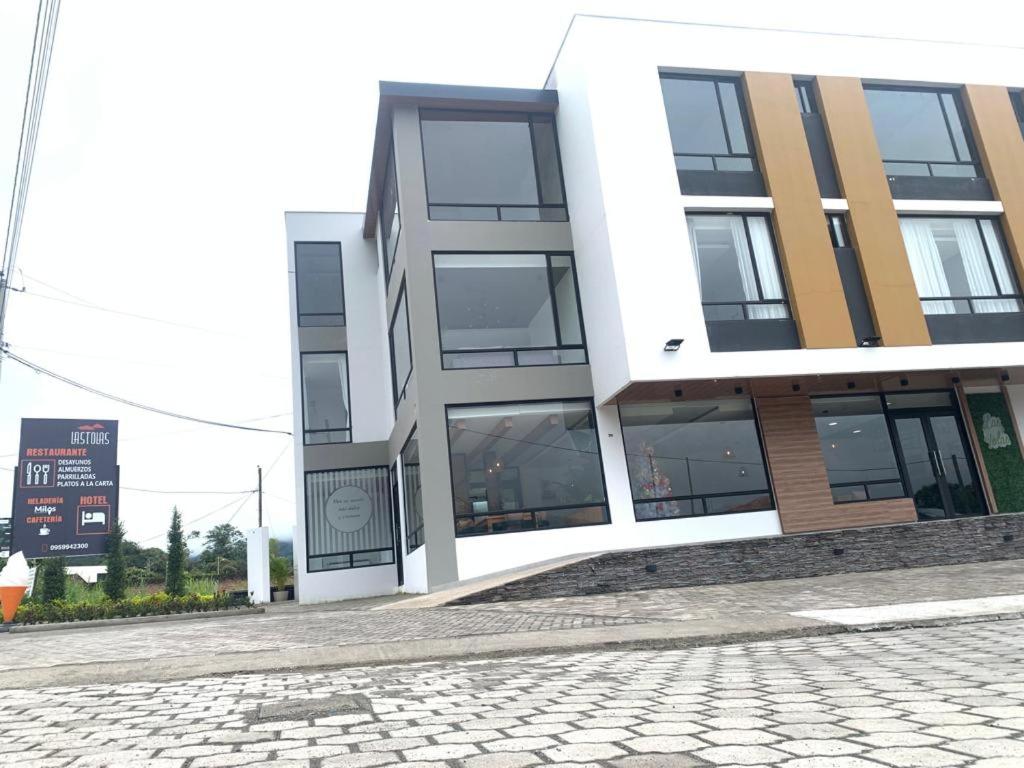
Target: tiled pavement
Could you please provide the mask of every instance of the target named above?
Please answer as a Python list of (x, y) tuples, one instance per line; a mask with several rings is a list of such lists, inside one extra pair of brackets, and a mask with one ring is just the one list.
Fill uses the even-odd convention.
[[(1024, 620), (656, 652), (601, 652), (507, 660), (441, 662), (308, 673), (244, 675), (173, 682), (0, 691), (0, 766), (152, 766), (162, 768), (255, 765), (295, 768), (366, 767), (390, 765), (486, 768), (563, 765), (644, 768), (697, 765), (803, 768), (911, 768), (917, 766), (976, 766), (980, 768), (1018, 768), (1024, 764)], [(260, 703), (325, 697), (360, 693), (366, 706), (348, 714), (254, 723), (253, 712)], [(43, 647), (50, 638), (39, 634), (31, 639)]]

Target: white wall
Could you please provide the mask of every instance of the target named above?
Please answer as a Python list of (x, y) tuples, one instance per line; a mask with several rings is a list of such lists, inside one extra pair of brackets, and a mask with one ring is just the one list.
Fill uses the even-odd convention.
[[(980, 367), (1024, 364), (1024, 343), (972, 344), (923, 347), (711, 353), (700, 306), (699, 288), (691, 254), (658, 75), (659, 67), (734, 72), (757, 70), (924, 82), (1024, 85), (1024, 50), (699, 26), (682, 24), (576, 17), (547, 84), (559, 91), (558, 127), (597, 402), (605, 402), (630, 382), (645, 381)], [(686, 339), (678, 353), (666, 353), (661, 349), (668, 338)], [(717, 206), (732, 207), (728, 198), (717, 200)]]

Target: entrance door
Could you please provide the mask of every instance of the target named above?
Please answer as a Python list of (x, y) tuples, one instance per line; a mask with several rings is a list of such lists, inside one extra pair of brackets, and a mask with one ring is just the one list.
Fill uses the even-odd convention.
[(985, 514), (986, 508), (971, 450), (958, 412), (951, 402), (949, 406), (889, 410), (908, 483), (908, 489), (916, 505), (919, 519), (928, 520), (972, 516)]

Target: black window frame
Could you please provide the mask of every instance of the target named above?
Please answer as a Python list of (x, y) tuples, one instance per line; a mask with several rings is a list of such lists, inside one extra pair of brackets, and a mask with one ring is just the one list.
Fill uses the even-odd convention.
[[(900, 394), (899, 392), (871, 392), (854, 392), (814, 395), (809, 398), (812, 402), (812, 415), (813, 413), (813, 401), (857, 397), (877, 397), (880, 403), (880, 414), (885, 424), (897, 470), (897, 479), (858, 481), (835, 483), (829, 482), (830, 491), (835, 488), (864, 487), (866, 499), (837, 500), (833, 497), (833, 505), (875, 503), (910, 497), (907, 491), (907, 474), (898, 440), (893, 429), (893, 423), (886, 400), (887, 395)], [(901, 495), (882, 498), (869, 498), (866, 486), (884, 484), (889, 485), (899, 483), (903, 491)], [(940, 390), (911, 390), (915, 392), (928, 392)], [(816, 435), (821, 439), (816, 426)], [(828, 470), (826, 464), (826, 480)]]
[[(885, 172), (888, 177), (904, 178), (902, 177), (919, 178), (923, 175), (910, 175), (890, 172), (887, 164), (922, 165), (927, 167), (927, 178), (956, 181), (961, 181), (971, 178), (985, 179), (984, 172), (975, 139), (963, 102), (960, 89), (955, 87), (916, 86), (895, 84), (864, 83), (862, 87), (865, 91), (919, 92), (935, 94), (941, 111), (952, 151), (956, 161), (938, 161), (906, 160), (886, 158), (879, 147)], [(973, 159), (966, 161), (960, 159), (960, 153), (945, 102), (942, 98), (944, 94), (951, 95), (967, 149)], [(931, 165), (971, 166), (976, 172), (973, 177), (963, 177), (936, 175)]]
[[(751, 173), (760, 170), (745, 99), (745, 90), (742, 77), (738, 75), (716, 75), (669, 72), (659, 72), (660, 80), (665, 79), (711, 82), (715, 84), (715, 94), (728, 154), (717, 154), (679, 152), (673, 147), (673, 157), (702, 157), (711, 159), (713, 168), (716, 173)], [(723, 105), (720, 86), (721, 83), (729, 83), (735, 86), (738, 106), (744, 135), (749, 151), (745, 153), (734, 152)], [(751, 160), (752, 171), (720, 170), (717, 161), (718, 157), (729, 158), (743, 158)]]
[[(425, 520), (421, 503), (420, 515), (421, 519), (418, 526), (413, 530), (409, 516), (410, 507), (408, 500), (407, 464), (404, 455), (410, 443), (415, 437), (418, 441), (417, 430), (418, 425), (414, 423), (399, 453), (401, 468), (401, 487), (402, 519), (405, 525), (404, 538), (405, 554), (410, 555), (425, 543)], [(422, 490), (422, 473), (418, 472), (420, 486)], [(415, 466), (420, 467), (419, 462)]]
[[(398, 245), (402, 229), (401, 222), (401, 214), (394, 140), (392, 139), (385, 170), (379, 215), (378, 228), (380, 234), (382, 258), (384, 268), (385, 288), (385, 295), (390, 284), (390, 279), (394, 271)], [(395, 206), (393, 216), (398, 225), (397, 230), (393, 232), (389, 231), (385, 237), (385, 210), (384, 203), (386, 199), (388, 184), (394, 182), (394, 198)]]
[(1009, 94), (1014, 111), (1017, 120), (1023, 137), (1024, 137), (1024, 91), (1010, 89)]
[[(420, 135), (421, 158), (423, 165), (424, 187), (428, 219), (439, 221), (466, 221), (535, 223), (568, 221), (568, 205), (555, 114), (550, 112), (511, 111), (440, 108), (420, 108), (418, 112)], [(428, 122), (436, 115), (450, 115), (448, 121), (477, 122), (487, 122), (486, 116), (500, 115), (505, 122), (525, 122), (529, 130), (531, 146), (531, 155), (538, 198), (537, 205), (526, 205), (511, 203), (440, 202), (431, 201), (427, 168), (425, 141), (423, 137), (424, 113)], [(540, 202), (543, 196), (540, 171), (538, 163), (534, 125), (537, 117), (543, 117), (545, 122), (550, 121), (552, 132), (562, 203), (558, 204)], [(495, 209), (495, 216), (491, 218), (480, 218), (464, 219), (449, 217), (434, 217), (433, 208), (458, 208)], [(527, 210), (548, 211), (563, 213), (559, 218), (543, 219), (503, 218), (502, 209)], [(525, 120), (512, 120), (511, 117), (521, 117)], [(437, 117), (437, 121), (444, 121), (445, 117)], [(481, 116), (475, 119), (467, 115)]]
[[(347, 323), (345, 294), (344, 290), (345, 282), (343, 268), (343, 255), (341, 243), (337, 241), (293, 241), (293, 255), (295, 268), (296, 320), (298, 327), (346, 327)], [(339, 277), (340, 284), (339, 289), (341, 300), (341, 312), (323, 313), (324, 312), (306, 313), (302, 311), (301, 284), (300, 277), (301, 271), (299, 253), (299, 247), (304, 245), (337, 246), (338, 251)], [(341, 317), (341, 323), (324, 325), (303, 323), (303, 318), (314, 318), (317, 317)]]
[[(510, 250), (493, 251), (479, 250), (438, 250), (431, 253), (434, 287), (434, 294), (441, 366), (442, 370), (475, 370), (499, 368), (540, 367), (571, 365), (589, 365), (589, 359), (577, 269), (573, 251), (532, 251)], [(544, 255), (546, 259), (548, 288), (552, 306), (555, 335), (558, 342), (555, 346), (535, 347), (499, 347), (467, 351), (463, 350), (444, 350), (442, 340), (441, 317), (437, 275), (436, 257), (440, 255), (490, 255)], [(552, 278), (551, 256), (565, 256), (569, 258), (574, 284), (577, 314), (579, 319), (581, 344), (562, 344), (558, 310)], [(512, 351), (514, 366), (498, 366), (490, 365), (449, 367), (445, 365), (445, 355), (460, 354), (482, 354)], [(519, 352), (548, 351), (582, 350), (584, 359), (580, 362), (562, 363), (558, 362), (550, 363), (519, 365)]]
[(793, 79), (798, 108), (801, 115), (819, 114), (819, 110), (816, 97), (814, 91), (814, 80), (811, 78), (806, 78), (794, 77)]
[[(970, 311), (947, 313), (932, 315), (926, 313), (926, 317), (983, 317), (1000, 313), (974, 311), (974, 301), (1015, 300), (1021, 302), (1022, 309), (1012, 314), (1024, 317), (1024, 289), (1011, 255), (1005, 233), (1001, 223), (1001, 215), (993, 214), (900, 214), (897, 219), (921, 219), (970, 220), (974, 222), (985, 254), (990, 276), (997, 289), (997, 295), (979, 296), (965, 296), (957, 295), (942, 297), (927, 297), (917, 296), (923, 307), (926, 301), (942, 301), (953, 302), (956, 307), (958, 302), (966, 302)], [(1016, 284), (1017, 291), (1011, 294), (1003, 293), (994, 265), (993, 257), (981, 227), (981, 220), (988, 220), (992, 222), (994, 231), (1002, 249), (1010, 279)]]
[[(406, 287), (406, 280), (404, 275), (396, 295), (395, 306), (389, 325), (388, 335), (391, 367), (391, 379), (393, 390), (393, 403), (396, 413), (402, 400), (406, 398), (408, 385), (414, 370), (413, 362), (411, 326), (409, 319), (408, 297)], [(394, 328), (398, 318), (398, 310), (404, 301), (406, 329), (409, 351), (409, 372), (400, 389), (398, 385), (397, 374), (396, 355), (394, 341)]]
[[(305, 538), (306, 566), (307, 573), (327, 573), (337, 571), (345, 571), (362, 568), (395, 566), (397, 562), (395, 547), (380, 548), (315, 555), (310, 555), (309, 496), (308, 476), (313, 475), (334, 472), (350, 472), (374, 469), (387, 471), (387, 465), (368, 465), (356, 467), (340, 467), (317, 470), (304, 470), (303, 475), (303, 522)], [(321, 568), (314, 570), (310, 567), (310, 560), (318, 558), (342, 557), (348, 555), (349, 566)], [(392, 558), (390, 562), (355, 564), (355, 555), (384, 552), (391, 553)], [(394, 514), (391, 508), (390, 492), (385, 495), (388, 508), (389, 524), (390, 531), (390, 516)]]
[(852, 243), (849, 236), (845, 213), (837, 212), (825, 212), (827, 228), (833, 249), (838, 248), (853, 248)]
[[(744, 399), (750, 401), (752, 417), (767, 485), (768, 506), (761, 509), (727, 510), (708, 513), (706, 499), (754, 495), (762, 492), (760, 490), (730, 493), (699, 494), (679, 495), (670, 497), (658, 498), (637, 499), (632, 496), (632, 479), (630, 475), (628, 458), (626, 463), (627, 479), (630, 485), (631, 496), (634, 512), (634, 520), (639, 523), (656, 522), (663, 520), (696, 519), (726, 515), (777, 510), (772, 475), (765, 448), (756, 399), (752, 397), (735, 398), (716, 398), (724, 400), (733, 400)], [(640, 518), (636, 516), (638, 504), (652, 504), (660, 502), (683, 501), (697, 502), (701, 502), (702, 514), (683, 514), (660, 518)], [(621, 403), (615, 403), (619, 422), (619, 431), (623, 446), (623, 454), (628, 457), (625, 430), (622, 425)], [(643, 405), (644, 403), (627, 403), (625, 405)]]
[[(601, 434), (597, 419), (595, 400), (590, 398), (549, 398), (483, 402), (455, 403), (445, 403), (445, 419), (446, 453), (448, 462), (450, 486), (452, 490), (452, 521), (455, 538), (473, 538), (520, 533), (531, 533), (539, 531), (566, 530), (612, 524), (605, 469), (601, 445)], [(545, 506), (512, 510), (503, 510), (477, 515), (459, 514), (456, 506), (454, 469), (452, 465), (452, 449), (449, 414), (452, 409), (484, 407), (513, 406), (546, 403), (586, 403), (589, 407), (594, 430), (597, 461), (600, 474), (604, 501), (599, 503)], [(488, 516), (495, 517), (514, 514), (531, 514), (535, 527), (526, 529), (460, 533), (457, 524), (459, 518), (468, 518)], [(604, 512), (602, 521), (554, 528), (544, 528), (536, 527), (536, 513), (572, 509), (584, 509), (590, 507), (602, 507)]]
[[(331, 349), (333, 350), (309, 350), (300, 352), (299, 357), (302, 418), (303, 436), (303, 446), (339, 445), (352, 443), (352, 412), (351, 403), (352, 397), (350, 379), (350, 370), (347, 350)], [(347, 427), (339, 429), (306, 429), (306, 396), (304, 371), (305, 373), (305, 357), (316, 355), (336, 355), (341, 354), (345, 359), (345, 389), (348, 399), (346, 406), (348, 421)], [(334, 440), (323, 443), (313, 443), (307, 442), (307, 435), (321, 433), (332, 433), (335, 432), (346, 432), (349, 438), (345, 440)]]

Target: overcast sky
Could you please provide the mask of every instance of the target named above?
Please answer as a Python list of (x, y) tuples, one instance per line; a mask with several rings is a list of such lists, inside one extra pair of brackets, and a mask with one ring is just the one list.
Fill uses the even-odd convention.
[[(214, 0), (64, 0), (14, 284), (28, 289), (11, 297), (6, 339), (17, 354), (86, 384), (156, 406), (205, 418), (291, 429), (284, 210), (360, 210), (364, 204), (379, 79), (524, 87), (541, 87), (573, 12), (1021, 45), (1022, 3), (1002, 1), (836, 3), (732, 0), (728, 3), (590, 0), (518, 0), (514, 2), (218, 2)], [(181, 508), (187, 527), (202, 530), (229, 519), (242, 528), (255, 524), (256, 500), (240, 495), (141, 492), (127, 489), (236, 492), (254, 488), (257, 463), (267, 471), (265, 509), (275, 535), (289, 535), (295, 514), (291, 438), (190, 425), (97, 398), (6, 362), (0, 381), (0, 467), (14, 466), (21, 417), (120, 419), (121, 514), (130, 538), (162, 546), (172, 504)], [(0, 226), (5, 225), (37, 0), (0, 0)], [(0, 515), (10, 509), (12, 472), (0, 471)], [(106, 312), (82, 304), (156, 318), (162, 322)]]

